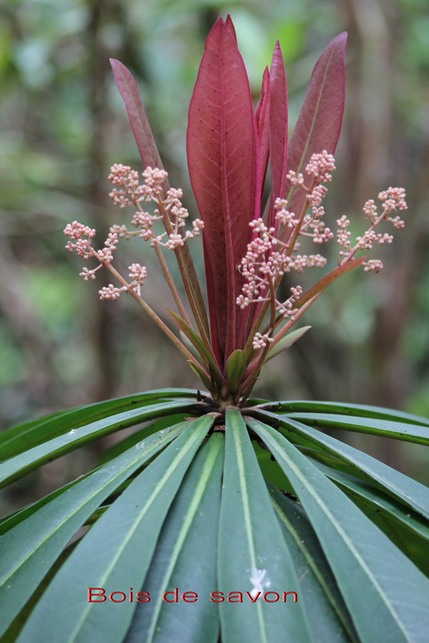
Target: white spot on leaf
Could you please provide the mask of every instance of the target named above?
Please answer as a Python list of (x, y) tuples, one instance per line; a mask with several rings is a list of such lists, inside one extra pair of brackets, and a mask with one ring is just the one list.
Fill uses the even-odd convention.
[(257, 568), (251, 570), (251, 574), (249, 579), (251, 584), (253, 585), (252, 589), (250, 593), (253, 599), (259, 592), (264, 592), (264, 590), (270, 587), (271, 583), (267, 576), (267, 571), (264, 569), (255, 569)]

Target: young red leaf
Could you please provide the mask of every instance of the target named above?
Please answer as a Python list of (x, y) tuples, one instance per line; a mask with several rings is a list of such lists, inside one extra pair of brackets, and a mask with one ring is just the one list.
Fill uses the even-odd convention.
[(283, 198), (284, 194), (287, 169), (288, 145), (288, 109), (287, 90), (285, 68), (282, 54), (279, 43), (277, 41), (273, 54), (270, 72), (270, 155), (271, 187), (271, 194), (267, 227), (274, 226), (274, 203), (277, 198)]
[(270, 139), (269, 104), (270, 106), (270, 77), (268, 68), (266, 68), (263, 75), (260, 98), (257, 106), (255, 115), (257, 154), (258, 161), (257, 166), (258, 171), (257, 178), (257, 187), (255, 196), (256, 200), (255, 209), (255, 217), (260, 215), (264, 181), (268, 164)]
[[(305, 168), (312, 154), (324, 151), (334, 154), (340, 133), (344, 108), (345, 92), (345, 79), (344, 56), (347, 34), (343, 33), (332, 40), (320, 57), (314, 68), (303, 104), (289, 146), (288, 169), (304, 173)], [(299, 215), (305, 204), (305, 194), (302, 190), (296, 189), (291, 196), (289, 203), (289, 209)], [(290, 182), (286, 180), (286, 197), (290, 188)]]
[[(110, 59), (116, 86), (124, 102), (129, 121), (144, 168), (149, 167), (162, 169), (163, 165), (146, 114), (142, 105), (137, 84), (129, 70), (118, 60)], [(191, 305), (195, 316), (200, 318), (201, 323), (208, 333), (208, 323), (201, 291), (191, 256), (186, 245), (176, 251), (182, 279), (184, 284), (189, 284), (188, 290), (193, 297), (194, 301)], [(168, 180), (164, 180), (163, 188), (165, 194), (169, 187)]]
[(244, 255), (250, 235), (249, 222), (254, 217), (256, 164), (254, 118), (249, 84), (245, 67), (234, 38), (223, 20), (219, 19), (208, 36), (190, 105), (187, 136), (187, 150), (189, 171), (193, 190), (204, 226), (203, 236), (212, 341), (217, 358), (221, 365), (236, 346), (238, 308), (235, 302), (243, 282), (237, 266)]
[(237, 38), (235, 28), (231, 18), (230, 14), (228, 14), (225, 21), (225, 24), (228, 29), (236, 42), (237, 42)]
[(116, 86), (124, 102), (130, 124), (137, 146), (144, 167), (150, 166), (162, 169), (163, 165), (145, 112), (141, 102), (137, 84), (129, 70), (119, 61), (114, 59), (110, 59)]
[[(258, 159), (258, 195), (262, 194), (263, 184), (268, 156), (270, 157), (271, 188), (270, 197), (264, 212), (264, 221), (268, 227), (275, 227), (274, 210), (275, 200), (284, 196), (287, 167), (288, 143), (288, 106), (286, 76), (283, 58), (279, 43), (277, 42), (274, 49), (270, 71), (265, 70), (264, 74), (260, 100), (256, 112), (256, 126), (259, 158)], [(257, 304), (247, 314), (246, 324), (242, 324), (241, 337), (244, 337), (246, 325), (249, 329), (258, 316), (263, 304)]]

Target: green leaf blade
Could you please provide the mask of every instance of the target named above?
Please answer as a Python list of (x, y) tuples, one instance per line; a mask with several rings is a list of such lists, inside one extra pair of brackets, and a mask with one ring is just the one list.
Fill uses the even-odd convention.
[[(218, 606), (209, 600), (210, 593), (216, 586), (217, 567), (216, 562), (217, 537), (223, 458), (223, 436), (218, 433), (211, 436), (192, 464), (164, 524), (144, 587), (150, 593), (151, 601), (147, 604), (137, 608), (126, 639), (128, 643), (139, 643), (143, 640), (147, 643), (178, 640), (196, 643), (216, 643), (218, 638), (219, 622)], [(173, 592), (177, 587), (178, 603), (169, 603), (162, 600), (166, 591)], [(188, 594), (189, 604), (182, 599), (184, 592), (192, 592), (196, 597)], [(174, 594), (169, 593), (167, 597), (174, 598)]]
[(379, 641), (381, 631), (384, 640), (424, 643), (429, 626), (429, 582), (370, 520), (290, 442), (273, 428), (251, 419), (248, 424), (266, 444), (290, 480), (317, 534), (322, 547), (334, 573), (359, 635), (363, 641)]
[(352, 499), (357, 506), (370, 518), (425, 575), (429, 578), (429, 559), (427, 555), (429, 544), (429, 523), (409, 508), (394, 500), (372, 485), (325, 466), (319, 462), (315, 461), (316, 466)]
[(308, 425), (326, 428), (332, 428), (382, 436), (420, 444), (429, 446), (429, 431), (428, 427), (385, 419), (380, 419), (360, 417), (349, 418), (351, 416), (336, 414), (302, 413), (296, 412), (287, 414), (288, 419), (296, 420)]
[(105, 588), (106, 596), (113, 591), (128, 591), (130, 587), (141, 587), (152, 556), (161, 527), (169, 507), (190, 463), (214, 421), (207, 416), (198, 420), (171, 443), (128, 487), (95, 524), (80, 542), (47, 589), (42, 599), (36, 606), (19, 637), (19, 643), (32, 642), (34, 631), (43, 631), (46, 640), (59, 641), (87, 641), (92, 639), (95, 630), (100, 640), (121, 640), (129, 626), (136, 603), (124, 601), (116, 611), (107, 598), (104, 603), (87, 602), (87, 588)]
[(57, 412), (11, 427), (4, 431), (0, 432), (0, 459), (3, 460), (14, 456), (28, 449), (43, 443), (47, 440), (64, 434), (71, 430), (117, 413), (155, 404), (186, 398), (193, 400), (197, 400), (197, 391), (190, 389), (160, 389), (100, 402), (64, 411)]
[(372, 457), (330, 436), (308, 427), (288, 417), (279, 419), (280, 426), (290, 432), (292, 440), (294, 434), (308, 439), (318, 448), (333, 454), (359, 471), (376, 483), (392, 496), (410, 507), (422, 516), (429, 519), (429, 492), (428, 488), (405, 475)]
[(289, 499), (277, 489), (271, 488), (271, 496), (274, 508), (281, 525), (285, 539), (291, 552), (299, 582), (300, 596), (307, 607), (310, 627), (315, 640), (328, 641), (358, 641), (357, 635), (351, 622), (350, 617), (328, 563), (319, 544), (317, 537), (300, 504)]
[(109, 434), (115, 431), (132, 426), (138, 423), (182, 411), (191, 411), (196, 403), (176, 402), (166, 402), (126, 411), (97, 420), (87, 425), (69, 429), (56, 437), (27, 450), (24, 443), (22, 449), (23, 453), (16, 455), (0, 464), (0, 487), (25, 475), (43, 464), (82, 446), (90, 441)]
[[(239, 412), (228, 410), (227, 414), (224, 474), (219, 535), (219, 590), (224, 598), (220, 605), (222, 637), (225, 641), (257, 640), (263, 643), (274, 640), (307, 642), (312, 640), (308, 628), (306, 615), (300, 602), (294, 603), (292, 594), (287, 595), (283, 603), (283, 592), (296, 592), (298, 584), (292, 561), (275, 514), (248, 435), (246, 426)], [(268, 591), (277, 592), (280, 596), (278, 601), (269, 603), (270, 598), (275, 599), (274, 594), (264, 602), (264, 593)], [(228, 592), (241, 592), (243, 602), (234, 602), (240, 596), (228, 596)]]
[(371, 405), (356, 404), (337, 402), (298, 400), (289, 400), (277, 402), (266, 402), (262, 405), (267, 410), (279, 413), (283, 412), (288, 414), (298, 412), (307, 414), (310, 413), (316, 413), (323, 416), (327, 413), (345, 415), (350, 417), (388, 419), (395, 421), (419, 425), (429, 427), (429, 420), (423, 417), (393, 409)]
[(67, 488), (64, 494), (54, 497), (52, 501), (44, 505), (35, 513), (2, 536), (1, 547), (4, 554), (0, 559), (0, 601), (2, 617), (0, 621), (0, 637), (4, 632), (36, 588), (69, 541), (101, 502), (137, 469), (175, 438), (190, 424), (183, 423), (161, 435), (150, 436), (134, 448)]

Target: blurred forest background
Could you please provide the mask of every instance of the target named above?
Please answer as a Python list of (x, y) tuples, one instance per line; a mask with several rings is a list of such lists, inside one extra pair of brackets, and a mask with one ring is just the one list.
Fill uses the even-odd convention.
[[(119, 222), (121, 211), (113, 211), (108, 196), (107, 176), (111, 163), (120, 162), (138, 167), (139, 160), (122, 103), (114, 85), (108, 57), (118, 58), (134, 72), (172, 185), (184, 187), (186, 204), (195, 213), (186, 170), (185, 137), (188, 105), (206, 34), (218, 16), (231, 12), (256, 100), (264, 67), (269, 64), (275, 40), (279, 38), (287, 66), (291, 124), (295, 121), (315, 61), (332, 37), (343, 30), (348, 32), (346, 114), (329, 201), (330, 222), (345, 212), (355, 221), (358, 234), (362, 203), (390, 185), (405, 186), (408, 196), (407, 225), (384, 255), (385, 270), (378, 275), (350, 274), (329, 289), (303, 320), (314, 328), (286, 354), (271, 362), (254, 394), (265, 397), (321, 399), (385, 405), (429, 416), (429, 16), (427, 0), (245, 0), (228, 2), (204, 0), (19, 0), (0, 0), (0, 422), (2, 428), (35, 415), (111, 397), (164, 386), (199, 386), (180, 356), (126, 297), (118, 303), (98, 302), (97, 293), (103, 282), (85, 283), (78, 277), (81, 261), (64, 250), (63, 227), (74, 218), (97, 228), (100, 243), (108, 226)], [(347, 435), (346, 439), (424, 482), (429, 482), (427, 451), (423, 448)], [(77, 464), (76, 455), (45, 468), (42, 477), (30, 479), (32, 492), (64, 482), (93, 456), (84, 453)], [(162, 294), (155, 274), (148, 282), (147, 295), (155, 307), (162, 308)], [(20, 491), (28, 492), (29, 480)]]

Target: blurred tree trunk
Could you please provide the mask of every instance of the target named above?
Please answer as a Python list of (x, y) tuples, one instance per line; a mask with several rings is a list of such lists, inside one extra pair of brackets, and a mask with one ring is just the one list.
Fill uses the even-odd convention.
[[(106, 12), (111, 3), (105, 0), (89, 0), (89, 17), (87, 31), (89, 104), (91, 125), (91, 136), (88, 153), (90, 179), (88, 183), (88, 200), (93, 209), (92, 215), (95, 221), (99, 242), (106, 238), (109, 226), (106, 216), (108, 201), (105, 178), (106, 170), (106, 150), (108, 143), (109, 115), (107, 91), (110, 68), (108, 64), (109, 54), (103, 43), (102, 33)], [(115, 358), (114, 343), (116, 310), (113, 306), (99, 305), (94, 308), (94, 316), (92, 320), (92, 344), (95, 348), (96, 370), (97, 376), (93, 382), (94, 389), (93, 394), (94, 399), (107, 399), (115, 394)], [(99, 288), (107, 284), (107, 274), (99, 272), (100, 277), (94, 285), (94, 299)]]
[[(395, 102), (395, 78), (398, 74), (397, 44), (398, 5), (380, 0), (347, 0), (344, 4), (352, 59), (348, 81), (348, 105), (350, 121), (346, 124), (349, 141), (348, 159), (344, 159), (348, 170), (347, 184), (350, 188), (347, 193), (355, 209), (361, 208), (364, 202), (389, 185), (396, 184), (406, 175), (410, 180), (406, 165), (407, 154), (397, 148), (397, 132), (400, 128), (392, 109)], [(375, 322), (369, 342), (369, 381), (372, 385), (365, 391), (366, 402), (378, 405), (399, 408), (403, 406), (410, 388), (408, 367), (402, 349), (402, 342), (407, 325), (413, 294), (413, 281), (424, 258), (416, 251), (418, 228), (412, 213), (406, 220), (406, 234), (395, 238), (393, 252), (394, 258), (387, 256), (385, 274), (379, 275), (383, 280), (383, 298), (377, 310)], [(377, 457), (399, 468), (403, 464), (395, 442), (379, 440), (374, 446)], [(406, 191), (413, 194), (418, 185), (408, 185)], [(411, 210), (417, 205), (414, 199), (409, 205)], [(393, 166), (396, 173), (392, 177)]]

